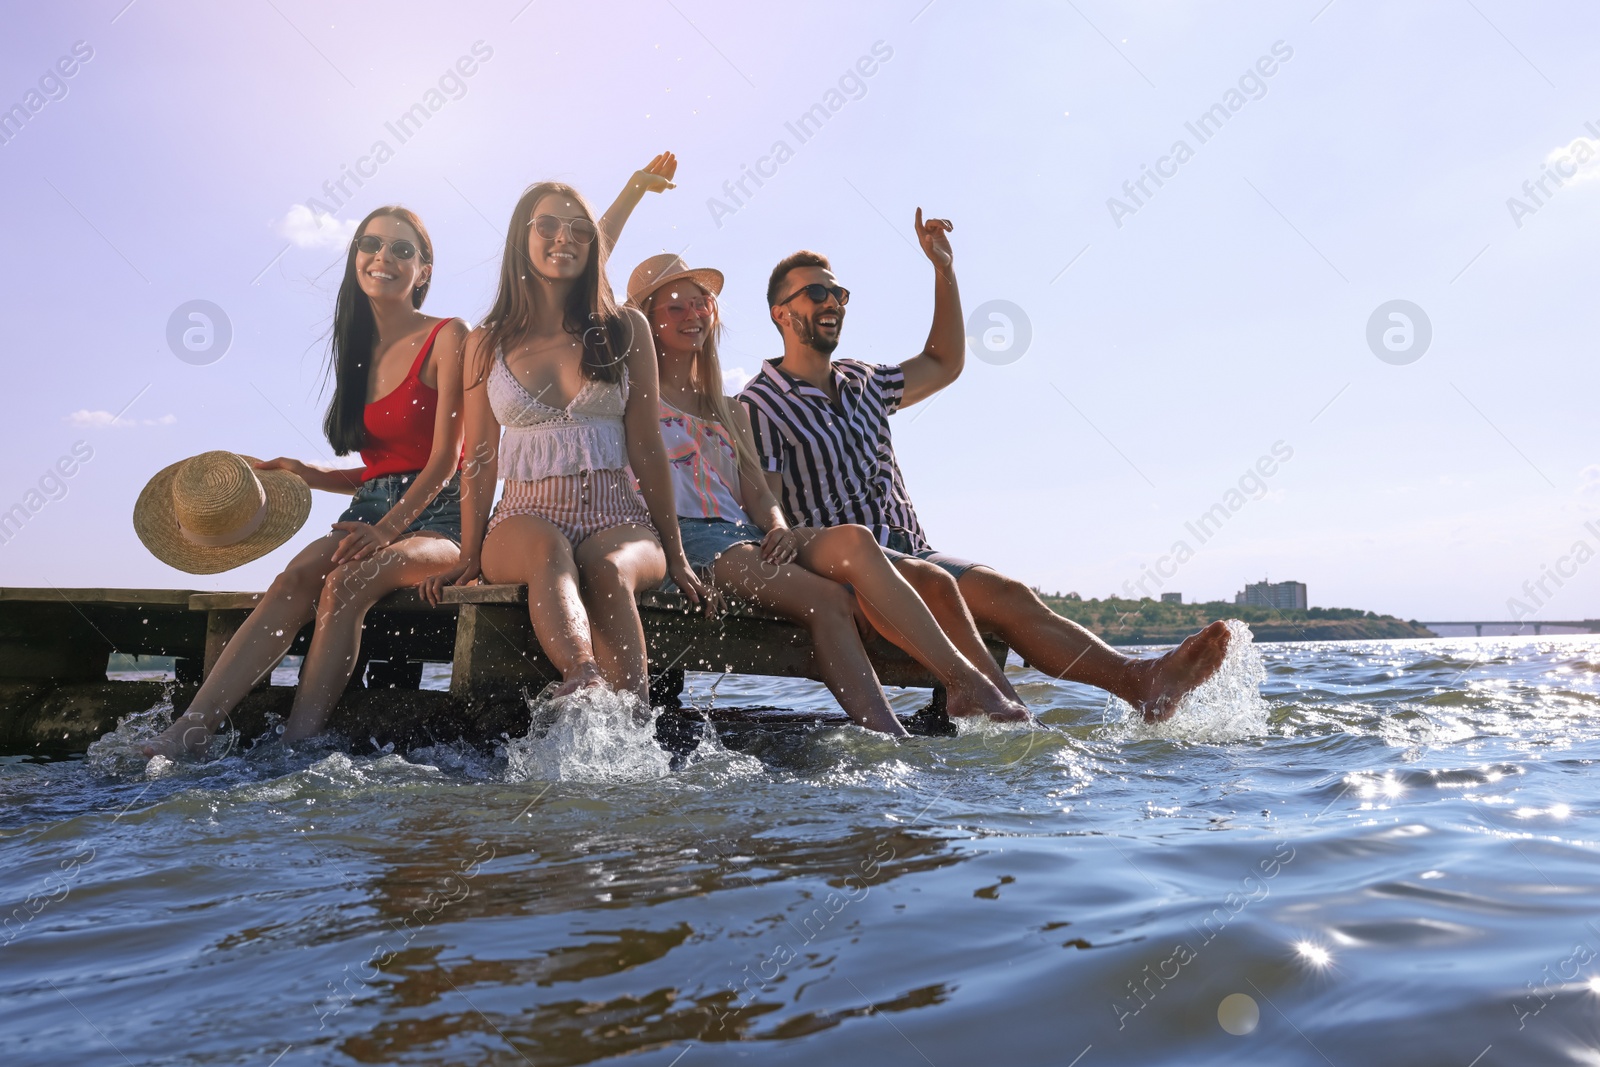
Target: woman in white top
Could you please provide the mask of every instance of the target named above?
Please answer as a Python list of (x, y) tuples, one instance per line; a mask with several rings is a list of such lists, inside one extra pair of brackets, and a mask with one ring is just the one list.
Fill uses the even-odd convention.
[[(528, 188), (513, 209), (494, 306), (467, 342), (461, 566), (425, 584), (424, 594), (434, 600), (441, 585), (483, 577), (494, 583), (526, 583), (532, 626), (543, 650), (563, 677), (562, 694), (596, 684), (635, 694), (648, 707), (646, 644), (634, 594), (657, 585), (669, 574), (690, 599), (698, 604), (704, 591), (684, 556), (675, 519), (671, 482), (657, 424), (656, 365), (645, 322), (637, 310), (617, 308), (604, 277), (606, 247), (592, 213), (575, 188), (547, 181)], [(505, 493), (485, 531), (485, 517), (498, 475), (506, 479)], [(635, 490), (626, 468), (639, 477)]]
[(713, 589), (744, 598), (808, 628), (822, 675), (842, 707), (862, 726), (896, 735), (907, 733), (891, 709), (864, 650), (855, 620), (856, 604), (873, 626), (923, 664), (947, 689), (947, 709), (952, 716), (984, 714), (1009, 721), (1028, 718), (1025, 707), (1009, 699), (952, 644), (912, 587), (902, 578), (864, 526), (847, 525), (818, 529), (791, 529), (762, 474), (746, 414), (722, 394), (722, 376), (716, 350), (720, 324), (715, 303), (724, 278), (718, 270), (690, 270), (677, 255), (652, 256), (635, 269), (629, 283), (629, 302), (646, 313), (659, 364), (660, 418), (685, 553)]

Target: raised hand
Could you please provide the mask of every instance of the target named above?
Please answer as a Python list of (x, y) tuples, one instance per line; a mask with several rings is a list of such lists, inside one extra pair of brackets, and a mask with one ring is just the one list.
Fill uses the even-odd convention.
[(658, 154), (642, 169), (635, 172), (630, 184), (636, 185), (643, 191), (658, 193), (675, 188), (673, 181), (677, 167), (677, 160), (675, 154), (669, 151)]
[(923, 252), (935, 266), (941, 268), (950, 266), (953, 260), (953, 253), (947, 234), (953, 230), (953, 223), (948, 219), (930, 218), (924, 221), (922, 209), (917, 207), (915, 217), (915, 230)]

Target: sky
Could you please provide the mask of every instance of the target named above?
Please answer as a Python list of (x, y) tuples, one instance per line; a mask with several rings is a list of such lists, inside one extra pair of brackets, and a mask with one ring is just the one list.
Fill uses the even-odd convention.
[[(321, 432), (327, 335), (349, 227), (378, 204), (401, 202), (421, 214), (437, 250), (427, 312), (478, 321), (490, 303), (505, 223), (521, 189), (543, 178), (572, 181), (600, 208), (659, 150), (679, 155), (678, 188), (641, 203), (611, 258), (616, 289), (644, 257), (665, 250), (725, 272), (723, 362), (732, 378), (782, 351), (763, 302), (771, 264), (802, 246), (826, 253), (853, 296), (838, 356), (895, 363), (919, 352), (931, 322), (934, 273), (911, 232), (915, 208), (949, 219), (970, 355), (958, 383), (891, 420), (901, 466), (932, 543), (1050, 591), (1228, 600), (1250, 580), (1305, 581), (1311, 605), (1357, 607), (1421, 620), (1600, 617), (1600, 445), (1594, 433), (1600, 78), (1592, 57), (1600, 10), (1579, 1), (1524, 6), (1506, 0), (1160, 3), (899, 0), (815, 8), (690, 0), (358, 4), (320, 0), (101, 0), (15, 7), (0, 45), (0, 287), (9, 313), (0, 469), (0, 585), (259, 590), (346, 502), (320, 492), (303, 535), (261, 560), (219, 576), (184, 575), (148, 555), (130, 525), (137, 492), (163, 466), (208, 449), (332, 461)], [(184, 340), (194, 300), (212, 323)]]

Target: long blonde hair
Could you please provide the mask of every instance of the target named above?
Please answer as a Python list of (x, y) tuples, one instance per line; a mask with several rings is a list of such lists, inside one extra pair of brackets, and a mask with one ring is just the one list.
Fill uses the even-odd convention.
[[(717, 296), (700, 286), (709, 301), (714, 313), (714, 320), (691, 364), (691, 386), (715, 421), (722, 425), (734, 446), (739, 463), (760, 470), (760, 460), (739, 431), (733, 412), (733, 402), (723, 394), (723, 374), (717, 352), (723, 329)], [(664, 286), (650, 295), (642, 309), (649, 320), (654, 334), (654, 314), (657, 301), (668, 288)]]

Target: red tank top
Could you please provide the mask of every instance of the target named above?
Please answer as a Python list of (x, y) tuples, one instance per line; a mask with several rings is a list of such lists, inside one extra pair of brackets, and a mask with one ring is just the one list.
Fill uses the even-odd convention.
[(437, 324), (429, 334), (407, 377), (390, 393), (365, 406), (363, 419), (366, 443), (360, 453), (364, 464), (363, 481), (386, 475), (418, 472), (425, 466), (431, 454), (434, 434), (437, 391), (421, 381), (420, 372), (432, 348), (437, 334), (448, 323), (448, 319)]

